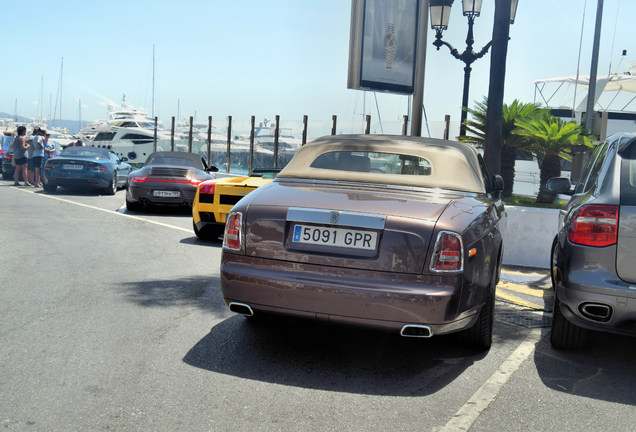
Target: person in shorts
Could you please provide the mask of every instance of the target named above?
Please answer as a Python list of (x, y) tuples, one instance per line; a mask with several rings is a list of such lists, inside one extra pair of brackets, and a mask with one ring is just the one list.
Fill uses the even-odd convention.
[(36, 187), (42, 187), (41, 176), (41, 169), (43, 161), (44, 155), (44, 151), (46, 131), (40, 129), (37, 136), (34, 136), (32, 140), (33, 152), (32, 160), (33, 168), (33, 179), (32, 184)]
[(19, 185), (20, 178), (22, 178), (26, 186), (30, 185), (27, 178), (27, 172), (26, 165), (27, 163), (26, 152), (29, 147), (29, 144), (26, 140), (26, 126), (19, 126), (17, 130), (18, 135), (16, 137), (13, 144), (13, 155), (15, 163), (14, 180), (14, 185)]
[(35, 147), (42, 139), (40, 135), (40, 129), (37, 125), (33, 130), (32, 136), (27, 137), (27, 141), (30, 145), (27, 151), (27, 176), (28, 182), (32, 186), (36, 186), (37, 182), (34, 177), (34, 173), (33, 154)]

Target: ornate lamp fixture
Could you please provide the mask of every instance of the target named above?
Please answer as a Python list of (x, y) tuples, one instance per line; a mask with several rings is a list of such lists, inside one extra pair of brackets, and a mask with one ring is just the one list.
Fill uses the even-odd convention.
[[(482, 0), (462, 0), (463, 5), (463, 15), (467, 17), (468, 21), (468, 31), (466, 41), (466, 49), (461, 53), (450, 44), (442, 39), (442, 32), (448, 28), (451, 7), (454, 0), (430, 0), (430, 18), (431, 26), (436, 32), (436, 38), (433, 44), (438, 50), (444, 45), (448, 47), (452, 56), (462, 61), (465, 65), (464, 72), (464, 83), (460, 129), (460, 136), (466, 136), (466, 128), (465, 124), (467, 116), (468, 101), (471, 67), (472, 63), (486, 54), (492, 44), (491, 40), (477, 53), (473, 51), (473, 27), (475, 18), (479, 16), (481, 11)], [(518, 0), (510, 0), (511, 4), (510, 24), (514, 23)]]

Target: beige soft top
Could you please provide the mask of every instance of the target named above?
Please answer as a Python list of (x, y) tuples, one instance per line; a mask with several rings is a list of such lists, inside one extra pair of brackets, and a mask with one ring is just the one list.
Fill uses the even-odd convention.
[[(479, 193), (484, 193), (485, 189), (479, 164), (477, 151), (470, 145), (453, 141), (429, 138), (380, 135), (335, 135), (322, 137), (306, 144), (300, 148), (289, 163), (278, 175), (278, 179), (294, 178), (367, 182), (409, 186), (438, 188)], [(336, 151), (343, 151), (389, 153), (419, 157), (428, 160), (431, 165), (430, 175), (408, 175), (338, 170), (311, 167), (312, 162), (320, 155)]]

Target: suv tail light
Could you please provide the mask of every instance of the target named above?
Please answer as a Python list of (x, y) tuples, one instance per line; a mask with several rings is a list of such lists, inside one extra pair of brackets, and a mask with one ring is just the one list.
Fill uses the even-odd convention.
[(589, 205), (579, 208), (574, 217), (568, 235), (569, 240), (573, 243), (588, 246), (602, 247), (611, 245), (617, 243), (617, 237), (619, 210), (619, 206), (601, 205)]
[(242, 213), (236, 212), (230, 212), (227, 217), (224, 234), (223, 247), (232, 250), (240, 250), (242, 245), (241, 236), (242, 238)]
[(438, 272), (457, 272), (463, 270), (463, 245), (461, 237), (459, 234), (447, 231), (441, 231), (438, 234), (434, 250), (431, 261), (431, 270)]

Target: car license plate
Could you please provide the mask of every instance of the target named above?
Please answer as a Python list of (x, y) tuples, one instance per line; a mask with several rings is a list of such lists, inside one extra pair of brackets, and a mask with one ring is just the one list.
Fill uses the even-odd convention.
[(81, 170), (83, 169), (83, 165), (79, 164), (64, 164), (62, 165), (63, 169), (74, 170)]
[(368, 250), (376, 250), (378, 233), (373, 231), (366, 231), (343, 228), (321, 227), (298, 224), (294, 226), (292, 241), (296, 243), (321, 245)]
[(174, 191), (160, 190), (157, 190), (153, 191), (153, 196), (158, 197), (172, 198), (176, 198), (180, 197), (180, 191)]

